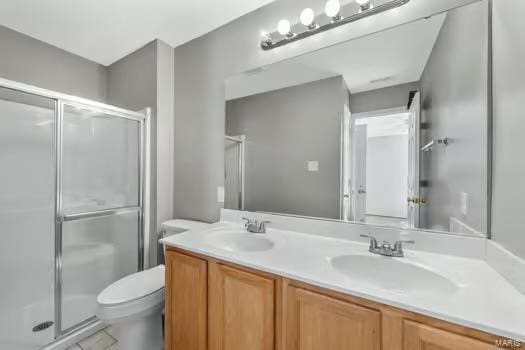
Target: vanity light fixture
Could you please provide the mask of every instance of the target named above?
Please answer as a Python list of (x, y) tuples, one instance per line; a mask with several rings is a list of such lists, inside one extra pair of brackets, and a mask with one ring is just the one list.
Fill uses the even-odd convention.
[(318, 26), (315, 22), (315, 15), (314, 11), (310, 8), (306, 8), (301, 12), (300, 17), (300, 22), (310, 30), (315, 30)]
[(293, 37), (294, 35), (293, 31), (291, 29), (291, 25), (289, 21), (285, 19), (283, 19), (278, 22), (278, 24), (277, 29), (280, 35), (288, 37), (289, 38)]
[(326, 16), (330, 17), (332, 21), (332, 22), (336, 22), (342, 19), (342, 17), (340, 13), (341, 9), (341, 6), (339, 0), (328, 0), (325, 6), (325, 12)]
[(262, 42), (268, 44), (266, 45), (271, 45), (273, 43), (273, 39), (272, 39), (270, 34), (266, 32), (263, 31), (261, 34), (261, 38)]
[(293, 32), (291, 23), (285, 19), (279, 21), (276, 32), (270, 33), (265, 33), (261, 41), (261, 49), (268, 50), (285, 45), (340, 26), (402, 6), (408, 3), (411, 0), (391, 0), (373, 7), (372, 0), (354, 0), (360, 7), (360, 11), (343, 17), (341, 5), (339, 0), (328, 0), (325, 6), (325, 15), (329, 17), (330, 22), (318, 15), (317, 21), (313, 10), (309, 8), (303, 10), (300, 15), (300, 23), (306, 27), (303, 31), (297, 32)]
[(355, 0), (355, 1), (360, 7), (360, 11), (365, 11), (370, 9), (372, 5), (371, 4), (370, 0)]

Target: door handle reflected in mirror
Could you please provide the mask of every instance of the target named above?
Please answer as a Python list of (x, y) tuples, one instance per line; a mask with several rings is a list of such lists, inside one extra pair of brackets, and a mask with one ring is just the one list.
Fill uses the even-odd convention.
[(359, 191), (358, 189), (358, 194), (366, 194), (366, 190), (360, 189)]
[(426, 200), (424, 198), (416, 197), (408, 197), (407, 200), (408, 203), (419, 204), (426, 204)]

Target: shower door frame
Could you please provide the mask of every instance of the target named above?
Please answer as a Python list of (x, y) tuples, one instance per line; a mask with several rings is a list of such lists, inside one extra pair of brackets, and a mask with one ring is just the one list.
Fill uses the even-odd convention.
[[(62, 325), (62, 225), (65, 222), (90, 218), (118, 215), (132, 212), (136, 212), (138, 216), (138, 238), (137, 257), (138, 263), (137, 270), (140, 271), (146, 268), (149, 254), (149, 179), (150, 123), (151, 109), (147, 108), (141, 111), (132, 111), (87, 99), (61, 93), (5, 79), (0, 78), (0, 88), (4, 88), (54, 100), (54, 119), (55, 125), (53, 138), (54, 146), (55, 205), (54, 264), (55, 277), (54, 284), (54, 320), (55, 332), (53, 342), (98, 321), (95, 315), (73, 326), (63, 330)], [(138, 205), (113, 208), (103, 210), (71, 214), (64, 214), (62, 204), (63, 140), (63, 122), (65, 106), (70, 106), (105, 114), (111, 118), (123, 118), (139, 122), (139, 143), (138, 162), (139, 166), (138, 183)]]
[(239, 148), (238, 168), (239, 178), (239, 184), (240, 188), (238, 202), (239, 210), (245, 210), (245, 149), (246, 135), (242, 135), (232, 136), (225, 135), (225, 140), (236, 143)]

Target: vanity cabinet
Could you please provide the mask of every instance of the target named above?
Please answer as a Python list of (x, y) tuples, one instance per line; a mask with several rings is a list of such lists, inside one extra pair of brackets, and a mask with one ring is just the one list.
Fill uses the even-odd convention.
[(403, 336), (404, 334), (403, 350), (495, 350), (495, 344), (484, 342), (464, 336), (441, 330), (427, 325), (405, 320), (403, 326)]
[(209, 350), (275, 350), (275, 286), (276, 282), (274, 279), (251, 273), (217, 263), (209, 262), (209, 298), (208, 302), (209, 320)]
[(370, 309), (332, 298), (310, 291), (293, 287), (287, 289), (286, 334), (286, 350), (317, 350), (321, 349), (342, 350), (354, 349), (365, 350), (380, 350), (381, 346), (380, 342), (381, 316), (379, 311)]
[(165, 289), (166, 293), (165, 304), (165, 350), (207, 350), (207, 311), (208, 307), (207, 294), (208, 277), (206, 260), (172, 251), (168, 251), (166, 255), (166, 270)]
[(501, 337), (375, 302), (247, 268), (169, 247), (166, 254), (166, 323), (165, 350), (376, 350), (482, 350), (497, 349), (496, 343)]

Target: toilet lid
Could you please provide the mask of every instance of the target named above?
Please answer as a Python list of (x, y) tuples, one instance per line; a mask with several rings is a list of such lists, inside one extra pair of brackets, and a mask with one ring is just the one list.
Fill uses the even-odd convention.
[(156, 292), (164, 287), (165, 283), (165, 269), (164, 265), (160, 265), (153, 268), (132, 274), (121, 279), (113, 283), (107, 287), (98, 295), (97, 300), (100, 304), (116, 304), (123, 303), (142, 298)]

